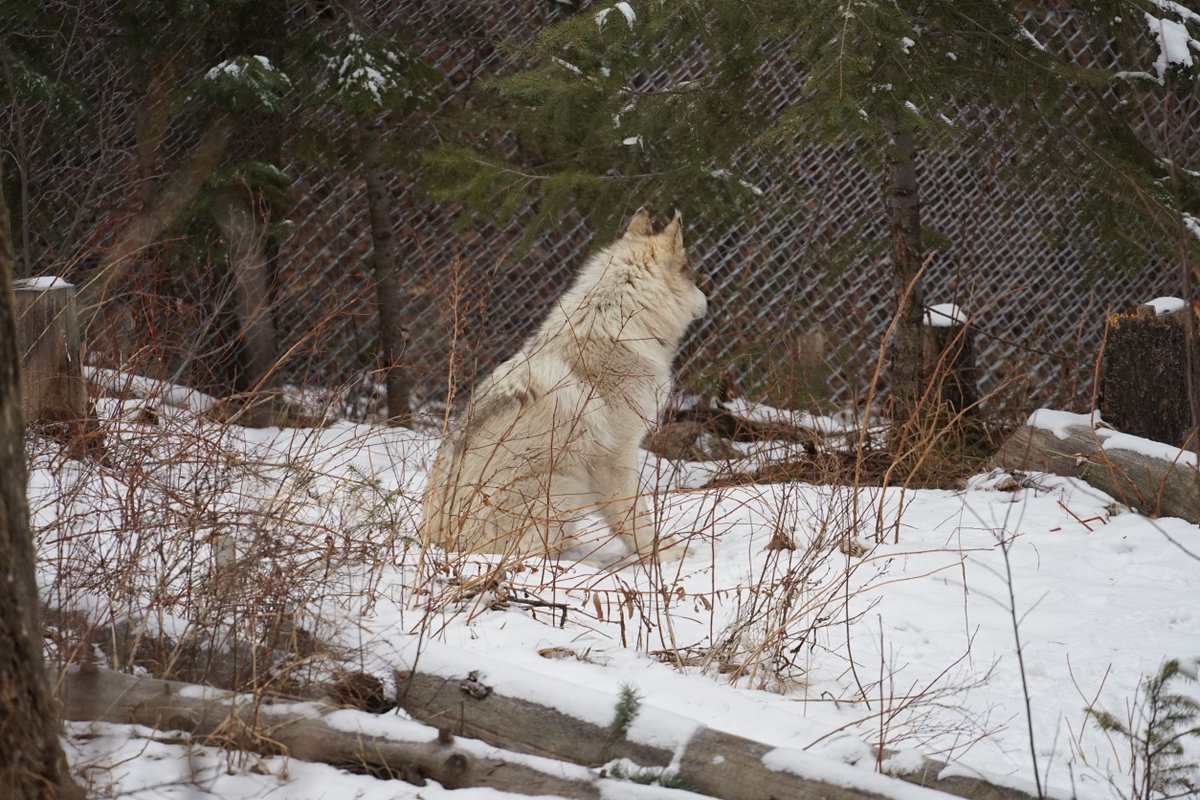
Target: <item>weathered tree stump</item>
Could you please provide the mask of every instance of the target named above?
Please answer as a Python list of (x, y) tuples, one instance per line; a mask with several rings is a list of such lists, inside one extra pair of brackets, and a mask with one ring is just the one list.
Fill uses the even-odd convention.
[(923, 332), (923, 359), (926, 381), (933, 381), (937, 388), (939, 405), (950, 414), (975, 414), (979, 400), (978, 381), (979, 370), (976, 363), (973, 333), (966, 317), (958, 307), (952, 304), (940, 304), (925, 309)]
[(75, 287), (60, 279), (36, 278), (14, 282), (17, 326), (17, 341), (22, 369), (22, 406), (27, 423), (53, 423), (76, 427), (82, 425), (87, 416), (87, 390), (82, 371), (80, 334)]
[(1189, 360), (1194, 363), (1200, 344), (1193, 324), (1189, 335), (1186, 315), (1192, 313), (1185, 302), (1172, 298), (1160, 298), (1127, 311), (1111, 314), (1107, 320), (1108, 331), (1099, 373), (1098, 404), (1104, 421), (1129, 434), (1182, 447), (1194, 433), (1197, 421), (1193, 419), (1195, 399), (1188, 385)]

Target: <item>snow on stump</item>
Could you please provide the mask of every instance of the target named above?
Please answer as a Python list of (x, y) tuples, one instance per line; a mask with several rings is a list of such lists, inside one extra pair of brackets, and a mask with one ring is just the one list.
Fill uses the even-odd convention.
[[(1188, 329), (1185, 315), (1191, 312), (1187, 303), (1178, 298), (1164, 297), (1108, 317), (1106, 341), (1100, 366), (1098, 404), (1104, 421), (1125, 433), (1183, 447), (1194, 433), (1193, 401), (1188, 392)], [(1191, 357), (1200, 350), (1193, 325)]]
[(975, 413), (979, 399), (978, 386), (978, 370), (975, 359), (974, 336), (965, 313), (955, 304), (947, 303), (927, 307), (924, 316), (923, 341), (923, 358), (926, 380), (936, 381), (939, 405), (953, 415)]
[(75, 287), (59, 278), (35, 278), (14, 281), (14, 291), (18, 350), (21, 355), (22, 381), (22, 407), (26, 423), (45, 423), (79, 426), (87, 417), (87, 393), (82, 370), (80, 340)]

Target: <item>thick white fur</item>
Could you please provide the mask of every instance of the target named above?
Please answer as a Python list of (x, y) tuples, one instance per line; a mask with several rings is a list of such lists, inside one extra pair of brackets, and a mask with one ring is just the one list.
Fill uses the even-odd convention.
[(654, 234), (648, 212), (640, 209), (621, 238), (591, 257), (540, 327), (517, 352), (477, 386), (462, 417), (439, 450), (425, 501), (424, 541), (453, 550), (516, 554), (558, 553), (578, 547), (581, 517), (594, 509), (633, 552), (648, 556), (657, 550), (653, 518), (639, 494), (637, 447), (656, 419), (671, 381), (671, 363), (687, 326), (706, 312), (706, 297), (696, 286), (684, 249), (679, 213), (661, 233)]

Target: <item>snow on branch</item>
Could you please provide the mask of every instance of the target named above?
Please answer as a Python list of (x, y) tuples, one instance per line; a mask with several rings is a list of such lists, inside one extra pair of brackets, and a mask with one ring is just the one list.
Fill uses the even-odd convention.
[(603, 27), (604, 21), (614, 9), (619, 11), (625, 18), (630, 29), (632, 29), (636, 18), (635, 12), (629, 2), (618, 2), (613, 6), (602, 9), (595, 14), (595, 18), (597, 25)]
[(417, 56), (403, 49), (384, 43), (369, 41), (356, 31), (350, 31), (346, 37), (335, 46), (334, 51), (326, 60), (328, 73), (326, 79), (328, 87), (341, 104), (352, 111), (377, 111), (386, 108), (402, 110), (409, 110), (423, 104), (431, 99), (428, 82), (423, 79), (423, 64)]
[(1191, 51), (1193, 49), (1200, 53), (1200, 42), (1193, 38), (1185, 22), (1159, 17), (1146, 13), (1145, 19), (1150, 32), (1156, 39), (1158, 47), (1158, 55), (1153, 66), (1159, 84), (1164, 84), (1166, 73), (1174, 66), (1178, 66), (1185, 70), (1190, 70), (1196, 63)]
[(287, 75), (273, 65), (267, 57), (260, 55), (241, 55), (221, 62), (207, 71), (196, 86), (192, 96), (203, 95), (218, 103), (233, 108), (256, 106), (271, 111), (281, 111), (283, 98), (292, 85)]

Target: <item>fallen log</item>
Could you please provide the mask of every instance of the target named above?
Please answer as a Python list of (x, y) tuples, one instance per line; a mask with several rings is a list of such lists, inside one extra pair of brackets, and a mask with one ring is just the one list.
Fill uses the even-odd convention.
[(580, 766), (502, 751), (482, 743), (456, 739), (436, 729), (393, 716), (381, 717), (319, 703), (285, 703), (276, 705), (262, 699), (178, 682), (130, 675), (88, 665), (65, 671), (57, 688), (66, 719), (143, 725), (158, 729), (182, 731), (207, 744), (326, 763), (343, 768), (423, 785), (425, 780), (434, 780), (448, 788), (487, 787), (520, 794), (555, 795), (576, 800), (600, 800), (611, 783)]
[(1038, 471), (1079, 478), (1144, 514), (1152, 516), (1175, 516), (1200, 525), (1200, 474), (1194, 453), (1094, 425), (1088, 416), (1041, 410), (1032, 415), (1026, 425), (1016, 430), (1006, 441), (994, 458), (994, 465), (1009, 470)]
[(696, 397), (687, 408), (671, 411), (658, 427), (646, 437), (643, 447), (661, 457), (673, 460), (704, 461), (737, 458), (739, 454), (731, 442), (786, 442), (801, 445), (810, 456), (827, 447), (827, 436), (816, 428), (802, 424), (808, 415), (777, 412), (772, 418), (755, 418), (749, 405), (740, 400), (724, 400), (709, 396)]
[[(638, 716), (649, 716), (650, 742), (614, 733), (612, 728), (594, 724), (547, 705), (499, 693), (486, 683), (485, 669), (467, 676), (451, 677), (422, 671), (397, 673), (397, 704), (418, 720), (509, 749), (598, 767), (620, 757), (642, 765), (669, 765), (691, 790), (727, 800), (767, 800), (774, 797), (796, 800), (841, 800), (897, 796), (897, 778), (917, 786), (904, 786), (905, 797), (926, 796), (918, 786), (928, 789), (928, 798), (964, 797), (974, 800), (1026, 800), (1026, 793), (967, 776), (939, 777), (946, 764), (928, 758), (916, 773), (891, 777), (837, 762), (798, 748), (780, 748), (710, 728), (668, 712), (642, 706)], [(588, 698), (588, 705), (617, 705), (617, 698)], [(573, 686), (569, 692), (578, 696), (598, 693)]]

